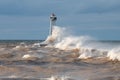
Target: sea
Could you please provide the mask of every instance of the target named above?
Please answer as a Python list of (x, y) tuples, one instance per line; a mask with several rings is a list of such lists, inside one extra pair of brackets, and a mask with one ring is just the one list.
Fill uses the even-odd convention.
[(0, 40), (0, 80), (120, 80), (120, 41), (116, 41), (106, 40), (107, 41), (102, 40), (98, 40), (93, 38), (89, 36), (76, 36), (69, 33), (67, 29), (62, 27), (62, 28), (58, 26), (54, 26), (53, 30), (52, 35), (48, 35), (47, 39), (45, 40)]

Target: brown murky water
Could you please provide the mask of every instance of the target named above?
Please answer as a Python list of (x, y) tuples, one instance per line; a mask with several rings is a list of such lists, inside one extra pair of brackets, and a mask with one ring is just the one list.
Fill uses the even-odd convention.
[[(25, 46), (20, 46), (14, 47), (16, 46), (9, 47), (11, 46), (6, 46), (0, 45), (0, 80), (115, 80), (120, 80), (120, 62), (118, 61), (111, 61), (105, 58), (96, 58), (82, 59), (78, 59), (79, 55), (76, 51), (72, 50), (60, 50), (55, 48), (43, 47), (31, 47), (31, 45)], [(57, 77), (57, 79), (56, 79), (54, 78)], [(68, 78), (65, 78), (66, 76)], [(58, 79), (58, 78), (62, 78), (60, 79)], [(65, 77), (63, 78), (60, 77)], [(52, 76), (54, 77), (51, 77)]]

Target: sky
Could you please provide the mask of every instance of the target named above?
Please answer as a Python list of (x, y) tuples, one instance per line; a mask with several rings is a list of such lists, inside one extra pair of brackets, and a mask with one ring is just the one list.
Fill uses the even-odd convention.
[(49, 15), (50, 17), (51, 13), (55, 13), (56, 14), (58, 18), (57, 22), (57, 26), (64, 27), (68, 28), (71, 32), (72, 30), (73, 35), (80, 36), (90, 36), (96, 39), (101, 40), (120, 40), (120, 0), (0, 0), (0, 40), (15, 40), (13, 39), (20, 40), (18, 39), (25, 40), (41, 40), (46, 39), (49, 33)]

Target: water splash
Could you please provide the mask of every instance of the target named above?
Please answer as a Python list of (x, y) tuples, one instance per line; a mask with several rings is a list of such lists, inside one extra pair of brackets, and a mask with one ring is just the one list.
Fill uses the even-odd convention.
[(71, 77), (65, 76), (50, 76), (52, 77), (47, 80), (75, 80), (70, 78)]
[(57, 42), (61, 40), (61, 37), (64, 37), (64, 34), (65, 28), (61, 28), (57, 26), (54, 26), (53, 29), (52, 35), (49, 35), (47, 39), (46, 38), (45, 43), (48, 43), (49, 44)]
[(69, 33), (66, 28), (61, 28), (57, 26), (54, 26), (52, 35), (48, 36), (48, 38), (44, 41), (49, 44), (54, 44), (51, 46), (55, 46), (53, 47), (58, 48), (64, 50), (69, 49), (73, 49), (78, 47), (78, 48), (82, 45), (87, 41), (91, 39), (90, 38), (89, 36), (79, 36), (81, 37), (74, 36), (70, 34), (67, 33)]
[(51, 45), (53, 46), (51, 47), (57, 48), (63, 50), (69, 50), (74, 51), (80, 54), (79, 58), (81, 59), (94, 58), (105, 58), (109, 57), (107, 58), (114, 60), (116, 59), (120, 61), (120, 50), (113, 49), (113, 47), (110, 48), (109, 46), (113, 46), (111, 45), (105, 44), (101, 42), (97, 41), (92, 38), (88, 36), (76, 36), (69, 34), (68, 33), (67, 29), (58, 27), (59, 26), (54, 26), (52, 35), (48, 36), (48, 37), (45, 42), (46, 42)]
[(116, 60), (120, 61), (120, 46), (119, 48), (115, 48), (109, 51), (107, 55), (107, 57), (108, 57), (112, 60), (114, 60), (112, 61)]

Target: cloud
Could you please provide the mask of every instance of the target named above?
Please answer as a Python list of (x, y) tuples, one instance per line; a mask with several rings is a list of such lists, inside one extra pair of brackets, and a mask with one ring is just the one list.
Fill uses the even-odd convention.
[(120, 14), (120, 1), (118, 0), (88, 0), (90, 1), (86, 0), (84, 2), (83, 0), (80, 6), (79, 5), (80, 9), (75, 13), (82, 14), (89, 13), (87, 14), (92, 13), (112, 13), (119, 12)]
[[(0, 34), (4, 34), (8, 32), (11, 32), (11, 34), (16, 34), (16, 38), (17, 36), (17, 34), (23, 34), (27, 36), (28, 32), (30, 34), (36, 34), (40, 33), (43, 37), (48, 35), (47, 34), (49, 26), (49, 15), (53, 12), (55, 12), (58, 17), (57, 25), (70, 26), (75, 29), (71, 29), (74, 30), (75, 30), (77, 34), (80, 34), (80, 31), (84, 30), (82, 31), (87, 34), (88, 34), (88, 31), (92, 31), (93, 30), (97, 32), (98, 31), (102, 33), (101, 31), (104, 30), (112, 30), (118, 32), (120, 29), (120, 22), (119, 24), (120, 18), (120, 0), (0, 0), (0, 30), (4, 30)], [(29, 35), (29, 38), (31, 38), (31, 35)], [(38, 37), (36, 38), (42, 37), (38, 35)], [(94, 31), (93, 33), (95, 33), (97, 37), (97, 35)], [(5, 37), (9, 37), (9, 33), (8, 36)], [(34, 30), (32, 29), (37, 28)], [(22, 32), (24, 33), (21, 33)]]
[(33, 1), (35, 0), (0, 0), (0, 14), (3, 15), (21, 15), (25, 16), (23, 15), (28, 16), (43, 16), (47, 14), (53, 12), (51, 11), (56, 11), (56, 13), (59, 8), (60, 10), (58, 3), (61, 3), (61, 1), (54, 1), (42, 0), (44, 1), (38, 0)]
[(36, 1), (30, 0), (0, 0), (0, 14), (3, 15), (17, 15), (34, 16), (47, 15), (49, 13), (53, 12), (57, 12), (59, 14), (64, 14), (69, 15), (67, 14), (73, 15), (75, 13), (79, 14), (94, 13), (102, 13), (119, 12), (120, 14), (120, 0), (81, 0), (71, 1), (67, 0), (63, 1), (53, 0), (54, 1), (42, 0), (43, 1), (39, 0), (34, 0)]
[(28, 16), (26, 15), (31, 16), (43, 16), (49, 14), (47, 13), (56, 12), (58, 14), (64, 14), (69, 15), (67, 14), (73, 15), (75, 13), (79, 14), (92, 13), (99, 13), (120, 12), (120, 0), (78, 0), (74, 1), (70, 0), (61, 1), (55, 0), (51, 1), (45, 0), (34, 0), (36, 1), (32, 0), (0, 0), (0, 14), (3, 15), (23, 15)]

